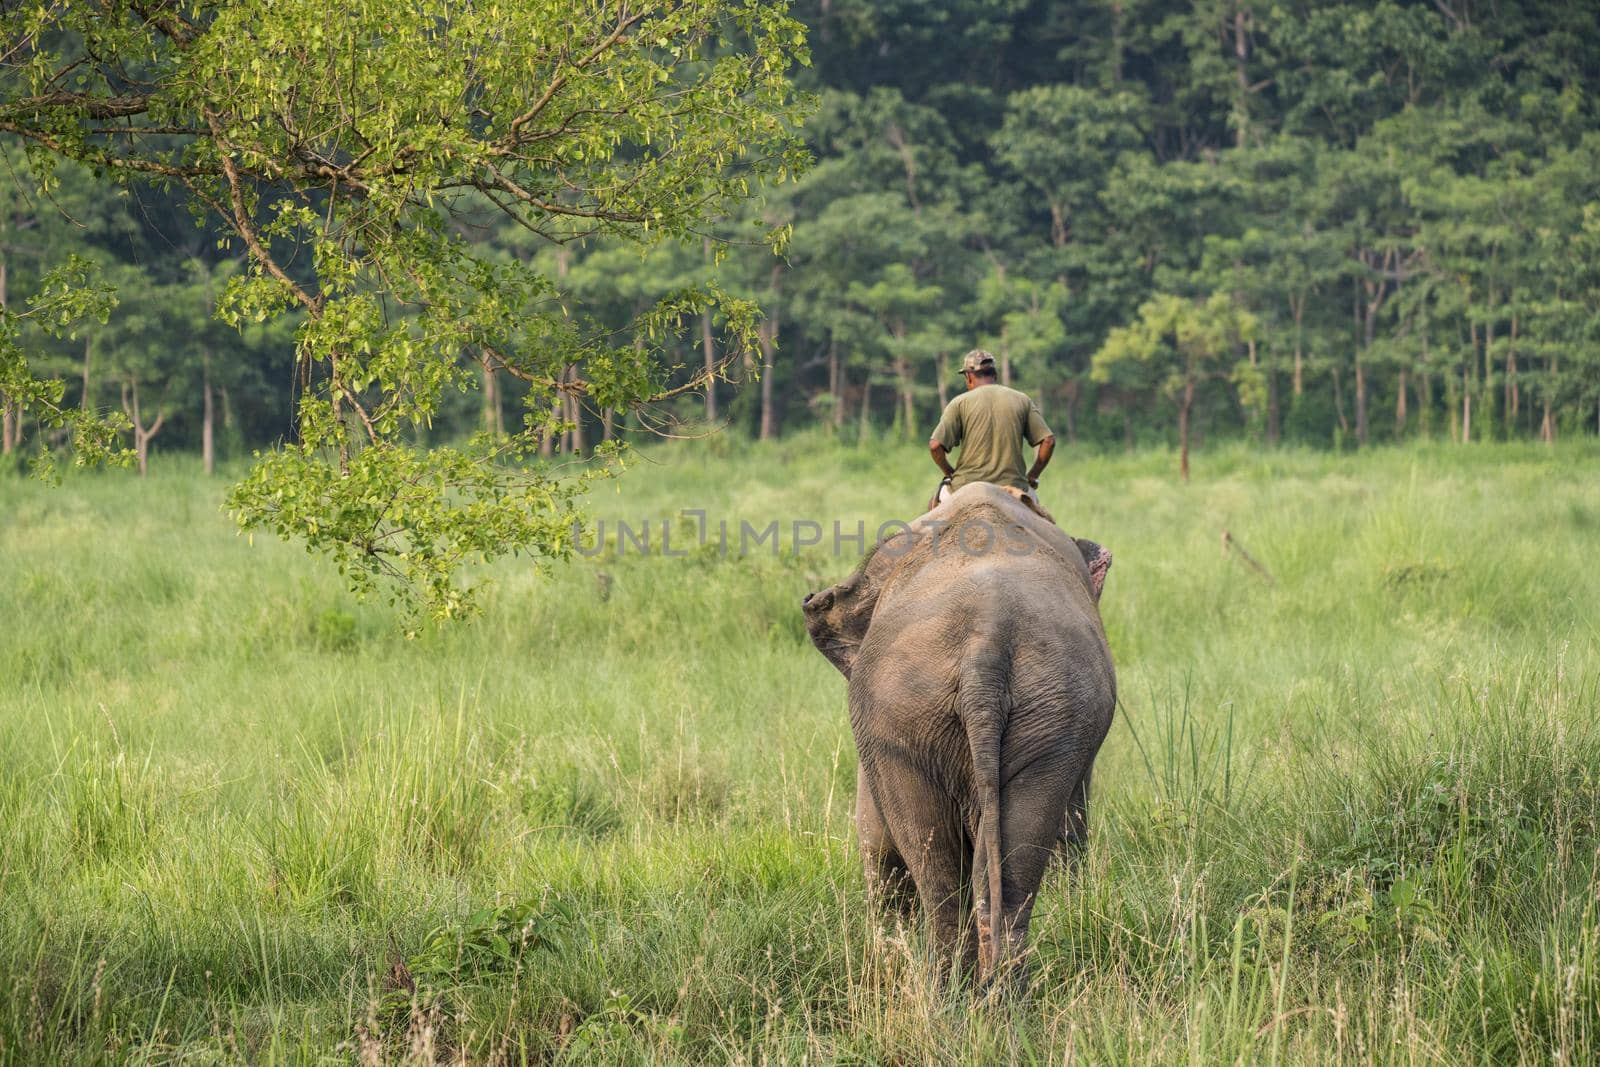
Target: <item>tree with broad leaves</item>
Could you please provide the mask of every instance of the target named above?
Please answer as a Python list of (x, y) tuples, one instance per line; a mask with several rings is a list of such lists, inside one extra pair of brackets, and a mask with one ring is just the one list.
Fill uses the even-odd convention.
[[(236, 326), (298, 310), (296, 440), (263, 456), (227, 500), (242, 525), (301, 539), (332, 558), (360, 592), (393, 577), (397, 595), (441, 618), (467, 612), (473, 599), (458, 577), (463, 564), (514, 551), (555, 559), (570, 553), (576, 500), (592, 470), (567, 476), (530, 461), (561, 394), (619, 412), (702, 388), (706, 372), (683, 374), (664, 338), (719, 297), (705, 288), (674, 293), (645, 310), (626, 344), (564, 306), (551, 279), (526, 262), (489, 254), (465, 238), (454, 220), (496, 210), (540, 240), (558, 245), (600, 235), (639, 242), (699, 237), (709, 217), (806, 161), (792, 130), (791, 67), (806, 58), (803, 28), (778, 4), (748, 0), (505, 0), (492, 6), (359, 0), (206, 0), (193, 4), (29, 5), (0, 14), (0, 131), (25, 141), (48, 186), (51, 159), (72, 159), (117, 182), (149, 181), (182, 189), (197, 212), (248, 253), (249, 267), (219, 293), (218, 316)], [(410, 448), (407, 431), (427, 424), (447, 391), (471, 384), (463, 352), (526, 384), (528, 407), (517, 431), (456, 447)], [(105, 440), (106, 428), (59, 405), (59, 388), (36, 380), (16, 346), (0, 348), (0, 389), (44, 418), (74, 421), (81, 443)], [(758, 311), (747, 301), (721, 300), (729, 360), (755, 341)], [(98, 310), (94, 300), (64, 272), (53, 297), (62, 313)]]
[(1248, 360), (1236, 361), (1230, 369), (1225, 363), (1237, 346), (1254, 338), (1258, 321), (1252, 313), (1237, 305), (1229, 293), (1217, 292), (1202, 300), (1162, 293), (1141, 306), (1135, 323), (1113, 329), (1092, 362), (1095, 380), (1109, 383), (1123, 377), (1154, 379), (1176, 403), (1181, 478), (1189, 481), (1190, 418), (1198, 385), (1228, 369), (1231, 380), (1252, 401), (1260, 390), (1259, 376)]

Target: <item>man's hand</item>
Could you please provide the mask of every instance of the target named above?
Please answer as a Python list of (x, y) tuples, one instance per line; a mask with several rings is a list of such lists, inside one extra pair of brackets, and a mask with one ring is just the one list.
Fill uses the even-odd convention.
[(938, 440), (930, 440), (929, 445), (930, 453), (935, 463), (939, 468), (946, 479), (953, 478), (955, 472), (948, 461), (944, 446)]

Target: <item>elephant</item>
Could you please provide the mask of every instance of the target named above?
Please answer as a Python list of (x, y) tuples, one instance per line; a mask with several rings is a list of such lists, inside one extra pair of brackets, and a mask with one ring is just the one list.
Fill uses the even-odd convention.
[(1074, 539), (998, 486), (975, 482), (871, 549), (849, 577), (802, 600), (806, 626), (813, 644), (847, 679), (850, 723), (858, 754), (857, 829), (870, 898), (883, 910), (910, 918), (919, 897), (939, 958), (983, 984), (1020, 964), (1034, 904), (1049, 861), (1062, 841), (1085, 841), (1090, 768), (1112, 722), (1116, 698), (1114, 669), (1098, 606), (1112, 554), (1094, 542)]

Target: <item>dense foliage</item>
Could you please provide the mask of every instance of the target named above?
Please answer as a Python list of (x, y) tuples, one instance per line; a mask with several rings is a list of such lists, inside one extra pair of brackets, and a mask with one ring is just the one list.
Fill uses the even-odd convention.
[[(391, 544), (432, 555), (423, 579), (441, 585), (456, 558), (500, 540), (559, 552), (563, 483), (526, 462), (535, 450), (585, 453), (602, 439), (683, 431), (697, 421), (769, 438), (813, 423), (862, 439), (884, 430), (908, 439), (932, 426), (966, 348), (996, 351), (1007, 379), (1035, 394), (1057, 433), (1070, 441), (1240, 435), (1339, 447), (1410, 436), (1545, 439), (1600, 428), (1600, 8), (1551, 0), (797, 0), (792, 15), (807, 27), (811, 67), (792, 73), (813, 104), (799, 130), (816, 161), (798, 180), (758, 189), (756, 172), (794, 174), (785, 78), (803, 52), (798, 28), (770, 3), (625, 4), (609, 15), (591, 5), (529, 1), (443, 16), (449, 5), (201, 3), (48, 8), (13, 15), (0, 129), (14, 134), (0, 243), (14, 308), (46, 291), (45, 271), (75, 251), (105, 264), (121, 304), (73, 341), (30, 338), (35, 369), (69, 379), (58, 407), (125, 411), (127, 442), (231, 450), (288, 440), (240, 491), (246, 518), (297, 535), (326, 539), (358, 568)], [(1249, 326), (1226, 329), (1198, 362), (1176, 331), (1152, 328), (1152, 316)], [(80, 169), (29, 170), (50, 154), (129, 180), (110, 195)], [(624, 28), (588, 78), (569, 77), (569, 62)], [(47, 437), (15, 425), (19, 377), (7, 404), (5, 448)], [(449, 492), (483, 502), (499, 521), (440, 511)], [(87, 58), (113, 49), (141, 58), (117, 71)], [(440, 520), (423, 530), (389, 508), (418, 490), (408, 514)], [(202, 226), (184, 219), (184, 204), (209, 204)], [(436, 450), (488, 431), (477, 449)], [(372, 483), (346, 494), (351, 464)]]
[[(556, 250), (591, 238), (640, 245), (687, 236), (766, 177), (780, 177), (805, 157), (788, 129), (789, 67), (803, 56), (803, 28), (776, 6), (733, 0), (644, 0), (612, 6), (566, 0), (511, 0), (481, 8), (444, 2), (215, 0), (190, 4), (29, 6), (4, 16), (0, 128), (24, 144), (41, 199), (57, 187), (56, 160), (71, 160), (124, 187), (149, 180), (195, 214), (206, 255), (158, 255), (174, 282), (123, 297), (130, 313), (112, 325), (120, 402), (143, 471), (149, 440), (163, 429), (175, 380), (199, 378), (203, 434), (214, 425), (212, 364), (233, 362), (215, 351), (207, 311), (232, 328), (271, 323), (292, 332), (292, 439), (262, 458), (229, 499), (244, 524), (298, 537), (333, 556), (359, 589), (385, 574), (422, 593), (435, 615), (454, 615), (467, 605), (453, 577), (461, 561), (519, 550), (554, 556), (570, 550), (570, 500), (584, 483), (523, 462), (580, 402), (608, 412), (662, 401), (697, 384), (670, 381), (671, 359), (654, 340), (677, 318), (719, 308), (734, 347), (754, 342), (754, 307), (711, 286), (673, 285), (632, 310), (622, 341), (612, 324), (569, 314), (558, 277), (508, 239), (476, 239), (515, 226), (521, 239)], [(528, 412), (518, 426), (455, 444), (415, 449), (409, 431), (432, 423), (446, 394), (470, 380), (469, 367), (522, 382)], [(80, 406), (65, 407), (63, 387), (40, 385), (21, 344), (0, 348), (0, 388), (7, 392), (5, 446), (14, 446), (17, 407), (92, 436), (95, 377), (86, 354)], [(83, 283), (51, 325), (59, 329), (102, 289)], [(243, 250), (232, 271), (214, 253)], [(784, 229), (771, 227), (765, 244), (781, 245)]]

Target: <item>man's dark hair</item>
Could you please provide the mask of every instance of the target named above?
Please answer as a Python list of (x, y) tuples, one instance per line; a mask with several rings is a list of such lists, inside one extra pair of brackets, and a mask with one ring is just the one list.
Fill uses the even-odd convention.
[(990, 380), (998, 380), (998, 375), (996, 369), (991, 365), (977, 369), (973, 373), (975, 378)]

